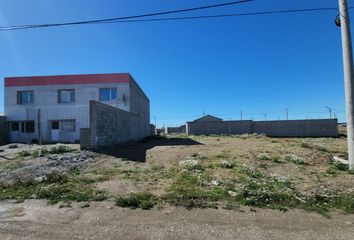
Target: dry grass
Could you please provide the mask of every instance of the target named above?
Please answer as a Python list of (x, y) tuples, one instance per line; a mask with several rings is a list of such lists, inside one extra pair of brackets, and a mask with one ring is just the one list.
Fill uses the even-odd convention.
[(145, 208), (151, 208), (153, 203), (167, 203), (188, 208), (195, 207), (206, 207), (232, 209), (236, 208), (240, 205), (275, 208), (282, 210), (298, 207), (309, 210), (324, 212), (333, 209), (349, 212), (353, 212), (354, 204), (351, 199), (354, 188), (354, 175), (341, 166), (333, 164), (331, 160), (334, 155), (346, 158), (347, 153), (346, 138), (272, 138), (256, 135), (244, 136), (194, 136), (189, 138), (185, 136), (176, 136), (172, 139), (154, 139), (130, 145), (124, 147), (123, 155), (118, 148), (119, 156), (109, 153), (101, 153), (94, 164), (90, 165), (75, 178), (81, 185), (83, 179), (91, 179), (91, 183), (85, 180), (84, 185), (93, 191), (103, 191), (108, 198), (118, 197), (120, 205), (128, 205), (132, 202), (135, 208), (142, 202)]

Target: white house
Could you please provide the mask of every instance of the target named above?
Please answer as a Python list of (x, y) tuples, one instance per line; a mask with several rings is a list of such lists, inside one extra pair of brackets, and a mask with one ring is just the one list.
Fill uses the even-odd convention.
[(118, 74), (101, 74), (79, 75), (49, 76), (21, 77), (9, 77), (5, 78), (5, 115), (9, 124), (10, 138), (10, 142), (31, 142), (40, 140), (44, 142), (78, 142), (80, 139), (80, 129), (89, 127), (89, 100), (95, 100), (129, 112), (138, 113), (146, 119), (146, 128), (149, 132), (150, 112), (149, 100), (128, 72)]

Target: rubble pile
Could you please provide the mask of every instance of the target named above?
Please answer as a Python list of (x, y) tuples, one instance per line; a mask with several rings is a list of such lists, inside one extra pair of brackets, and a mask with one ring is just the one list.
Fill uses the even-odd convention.
[(0, 170), (0, 185), (4, 185), (11, 184), (18, 182), (24, 182), (39, 181), (44, 178), (50, 173), (54, 172), (61, 175), (64, 175), (68, 173), (73, 169), (83, 167), (95, 158), (95, 153), (87, 151), (77, 151), (73, 152), (68, 152), (61, 154), (50, 154), (46, 156), (32, 158), (27, 160), (21, 161), (12, 160), (13, 162)]

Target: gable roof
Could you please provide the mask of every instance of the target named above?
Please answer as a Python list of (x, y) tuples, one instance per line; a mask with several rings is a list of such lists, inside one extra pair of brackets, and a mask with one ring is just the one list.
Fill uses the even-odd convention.
[(205, 115), (207, 116), (204, 116), (200, 118), (194, 120), (194, 122), (203, 121), (223, 121), (223, 119), (210, 115)]

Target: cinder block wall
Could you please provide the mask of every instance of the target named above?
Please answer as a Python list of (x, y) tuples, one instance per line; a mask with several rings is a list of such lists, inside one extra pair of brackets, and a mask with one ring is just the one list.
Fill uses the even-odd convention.
[(204, 134), (242, 134), (249, 133), (249, 134), (253, 133), (253, 130), (252, 121), (207, 121), (193, 122), (189, 122), (186, 124), (187, 128), (187, 134), (193, 134), (197, 135)]
[(0, 116), (0, 145), (3, 145), (7, 143), (8, 141), (8, 127), (7, 123), (6, 118), (5, 116)]
[(179, 127), (167, 127), (166, 132), (167, 133), (176, 133), (185, 134), (186, 132), (186, 128), (185, 126), (181, 126)]
[(276, 121), (258, 121), (254, 122), (254, 129), (255, 133), (262, 133), (268, 136), (275, 137), (338, 137), (338, 128), (337, 119), (319, 119), (317, 120), (298, 120)]
[(147, 116), (140, 114), (129, 112), (95, 101), (90, 101), (90, 112), (89, 117), (90, 121), (90, 125), (89, 129), (81, 129), (80, 143), (82, 148), (87, 148), (96, 149), (102, 146), (139, 140), (150, 135), (150, 131), (146, 131), (146, 129), (150, 129), (150, 125), (146, 119)]
[(338, 132), (337, 119), (321, 119), (317, 120), (298, 120), (276, 121), (224, 121), (202, 122), (187, 122), (187, 134), (193, 134), (197, 135), (204, 134), (249, 134), (253, 133), (264, 134), (271, 137), (338, 137)]

